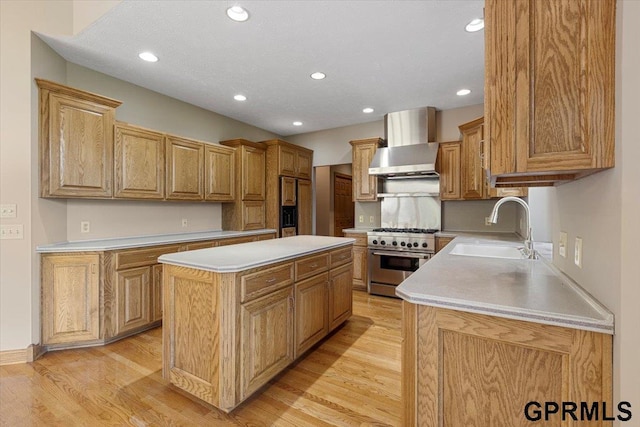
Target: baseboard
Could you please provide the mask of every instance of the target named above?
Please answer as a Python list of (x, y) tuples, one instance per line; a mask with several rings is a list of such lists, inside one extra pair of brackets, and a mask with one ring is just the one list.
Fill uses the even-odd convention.
[(14, 364), (25, 363), (32, 362), (36, 360), (45, 353), (46, 353), (46, 349), (42, 346), (38, 344), (31, 344), (28, 348), (19, 350), (10, 350), (0, 351), (0, 366)]

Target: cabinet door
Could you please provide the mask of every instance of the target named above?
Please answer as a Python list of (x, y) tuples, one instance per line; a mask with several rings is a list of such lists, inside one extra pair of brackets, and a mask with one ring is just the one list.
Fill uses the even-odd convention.
[(289, 227), (285, 228), (282, 228), (281, 231), (281, 237), (291, 237), (296, 235), (296, 228), (294, 227)]
[(330, 332), (351, 316), (352, 312), (352, 262), (330, 271), (329, 298), (329, 328)]
[(58, 255), (43, 255), (42, 262), (42, 321), (42, 344), (48, 344), (78, 342), (90, 340), (96, 340), (100, 338), (99, 321), (99, 254), (66, 256)]
[(281, 145), (278, 145), (278, 153), (279, 175), (294, 177), (296, 176), (296, 158), (297, 152), (293, 148)]
[(293, 361), (293, 285), (265, 296), (241, 305), (240, 312), (240, 365), (238, 370), (240, 374), (240, 398), (244, 399), (263, 385)]
[(248, 230), (265, 229), (265, 201), (242, 201), (242, 221), (241, 230)]
[(377, 176), (369, 175), (368, 170), (377, 148), (378, 143), (375, 141), (364, 143), (356, 143), (352, 141), (353, 191), (353, 201), (377, 201)]
[(455, 238), (453, 237), (436, 237), (435, 240), (436, 247), (435, 250), (436, 253), (440, 251), (441, 250)]
[[(93, 102), (77, 99), (61, 94), (50, 93), (48, 104), (48, 116), (44, 112), (41, 121), (48, 126), (48, 133), (40, 137), (47, 140), (48, 150), (46, 146), (41, 147), (42, 162), (41, 191), (43, 197), (86, 197), (107, 198), (112, 196), (113, 148), (113, 137), (114, 109)], [(45, 134), (45, 129), (40, 129), (41, 134)]]
[(295, 358), (303, 353), (325, 336), (328, 332), (328, 273), (324, 273), (313, 277), (295, 284), (295, 347), (296, 347)]
[(463, 199), (480, 199), (484, 198), (484, 186), (485, 181), (482, 166), (482, 159), (483, 129), (482, 118), (460, 127), (462, 133), (461, 154), (461, 195)]
[(451, 200), (460, 199), (461, 194), (460, 173), (460, 164), (461, 150), (460, 143), (442, 143), (439, 148), (440, 152), (440, 197), (444, 200)]
[(296, 206), (296, 181), (294, 178), (286, 177), (281, 177), (281, 197), (280, 204), (283, 206)]
[(242, 146), (242, 189), (241, 200), (256, 200), (265, 201), (265, 164), (266, 158), (265, 151), (247, 146)]
[(311, 179), (312, 161), (312, 154), (305, 151), (298, 151), (296, 155), (296, 177), (303, 179)]
[(117, 123), (115, 127), (115, 139), (114, 158), (115, 184), (114, 197), (119, 198), (152, 199), (164, 199), (165, 173), (165, 158), (164, 135), (160, 133), (121, 123)]
[(166, 166), (167, 174), (166, 186), (167, 190), (167, 200), (203, 200), (203, 184), (204, 144), (182, 138), (171, 136), (167, 136), (166, 141), (166, 150), (167, 162)]
[(298, 235), (312, 235), (312, 193), (311, 182), (306, 180), (298, 180), (298, 205), (297, 209), (298, 213)]
[(235, 199), (235, 167), (234, 156), (235, 150), (225, 147), (209, 144), (205, 144), (205, 201), (233, 202)]
[(163, 264), (159, 264), (151, 267), (152, 271), (152, 277), (151, 286), (152, 290), (151, 303), (151, 321), (154, 322), (162, 319), (163, 307)]
[[(485, 5), (485, 115), (491, 147), (491, 175), (532, 173), (545, 183), (573, 179), (575, 170), (606, 168), (614, 165), (615, 19), (616, 0), (584, 0), (566, 1), (562, 0), (510, 2), (499, 0), (488, 0)], [(567, 172), (557, 177), (551, 177), (537, 172)]]
[(117, 329), (116, 334), (120, 334), (129, 330), (144, 326), (150, 322), (150, 283), (151, 267), (140, 267), (117, 272), (116, 298), (117, 310)]
[(365, 247), (353, 246), (353, 289), (360, 290), (366, 290), (368, 281), (368, 249)]

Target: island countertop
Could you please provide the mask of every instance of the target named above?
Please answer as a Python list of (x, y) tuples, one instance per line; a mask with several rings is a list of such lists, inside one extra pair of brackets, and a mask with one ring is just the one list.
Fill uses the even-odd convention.
[(613, 314), (580, 286), (554, 267), (549, 260), (542, 257), (536, 260), (520, 259), (507, 259), (454, 255), (450, 253), (457, 243), (492, 244), (522, 246), (522, 242), (499, 241), (469, 237), (458, 237), (398, 286), (396, 294), (408, 302), (483, 314), (611, 334), (615, 331)]
[(236, 272), (266, 265), (343, 246), (353, 244), (356, 239), (350, 238), (320, 236), (301, 235), (290, 237), (211, 248), (162, 255), (158, 259), (159, 263), (169, 264), (217, 272)]

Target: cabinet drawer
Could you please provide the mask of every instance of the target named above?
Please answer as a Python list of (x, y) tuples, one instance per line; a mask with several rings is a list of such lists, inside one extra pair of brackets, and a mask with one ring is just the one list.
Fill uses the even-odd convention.
[(241, 302), (243, 303), (281, 288), (293, 284), (294, 268), (293, 262), (246, 275), (241, 278)]
[(352, 261), (352, 246), (347, 246), (349, 247), (339, 249), (332, 251), (330, 255), (331, 263), (330, 261), (331, 268), (335, 268), (335, 267)]
[(325, 253), (313, 256), (295, 262), (295, 278), (296, 282), (311, 276), (318, 274), (327, 270), (329, 265), (329, 253)]
[(159, 256), (166, 254), (180, 251), (180, 247), (178, 244), (174, 246), (169, 246), (155, 247), (144, 249), (139, 249), (128, 251), (117, 252), (115, 256), (115, 266), (116, 270), (120, 270), (130, 268), (156, 264)]
[(366, 234), (358, 233), (351, 233), (348, 232), (344, 233), (345, 237), (357, 239), (354, 243), (354, 246), (366, 246), (368, 245), (367, 236)]
[(209, 241), (199, 242), (189, 243), (187, 246), (187, 250), (191, 251), (192, 250), (204, 249), (209, 248), (216, 246), (216, 242), (211, 240)]

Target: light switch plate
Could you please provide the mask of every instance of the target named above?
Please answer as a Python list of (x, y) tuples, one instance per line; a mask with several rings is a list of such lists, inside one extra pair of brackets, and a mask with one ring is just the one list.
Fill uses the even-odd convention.
[(182, 227), (187, 227), (188, 225), (188, 220), (185, 218), (183, 218), (181, 222)]
[(374, 224), (375, 218), (374, 216), (370, 216), (369, 218), (369, 222), (370, 224)]
[(23, 239), (23, 224), (12, 224), (10, 225), (1, 225), (0, 230), (0, 239), (4, 240), (15, 239)]
[(567, 233), (561, 230), (558, 245), (558, 251), (560, 256), (566, 258), (567, 254), (567, 248), (568, 240)]
[(576, 237), (575, 242), (575, 249), (574, 262), (580, 269), (582, 266), (582, 251), (583, 247), (582, 244), (582, 240), (580, 237)]

